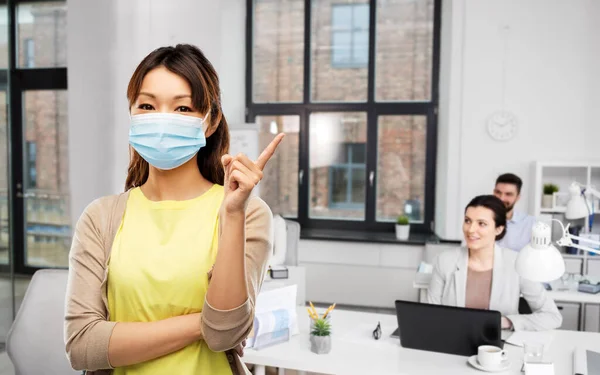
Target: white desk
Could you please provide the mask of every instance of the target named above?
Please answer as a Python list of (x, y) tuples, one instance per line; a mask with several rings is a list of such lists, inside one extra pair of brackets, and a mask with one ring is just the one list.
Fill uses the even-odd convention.
[[(551, 291), (547, 291), (548, 295), (556, 302), (565, 302), (580, 304), (578, 330), (585, 330), (586, 308), (586, 304), (593, 304), (600, 305), (600, 293), (594, 294), (586, 293), (575, 291), (563, 291), (554, 289)], [(422, 277), (417, 281), (416, 279), (413, 283), (413, 288), (419, 289), (419, 302), (427, 302), (427, 291), (430, 279)], [(551, 285), (556, 289), (556, 284), (554, 283)]]
[[(257, 351), (250, 349), (246, 351), (243, 360), (247, 363), (258, 365), (329, 374), (351, 375), (355, 374), (402, 375), (444, 374), (449, 375), (479, 375), (484, 374), (467, 364), (467, 357), (401, 348), (398, 339), (394, 339), (389, 336), (397, 326), (396, 315), (353, 312), (340, 310), (334, 310), (332, 317), (332, 351), (325, 355), (317, 355), (310, 351), (308, 328), (308, 319), (305, 308), (298, 307), (300, 333), (287, 342)], [(596, 333), (569, 331), (555, 331), (555, 335), (545, 359), (554, 361), (556, 375), (572, 375), (573, 350), (577, 344), (600, 352), (600, 334)], [(524, 349), (506, 344), (505, 349), (512, 364), (511, 369), (506, 374), (522, 375), (521, 370)], [(371, 338), (378, 321), (381, 322), (382, 337), (379, 341)]]
[(569, 302), (587, 304), (600, 304), (600, 293), (594, 294), (586, 293), (575, 291), (561, 291), (554, 290), (546, 292), (556, 301)]

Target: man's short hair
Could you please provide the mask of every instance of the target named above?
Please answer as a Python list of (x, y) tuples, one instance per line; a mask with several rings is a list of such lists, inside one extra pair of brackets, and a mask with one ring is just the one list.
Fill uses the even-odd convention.
[(499, 176), (496, 181), (496, 184), (501, 183), (513, 184), (517, 187), (517, 191), (519, 195), (520, 194), (522, 186), (522, 182), (521, 178), (520, 178), (514, 174), (510, 173), (506, 173)]

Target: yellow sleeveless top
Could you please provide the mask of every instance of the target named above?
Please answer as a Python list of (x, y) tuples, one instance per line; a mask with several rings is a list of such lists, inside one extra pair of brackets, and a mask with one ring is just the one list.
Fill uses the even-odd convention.
[[(124, 322), (148, 322), (202, 311), (208, 284), (207, 273), (215, 262), (218, 246), (218, 214), (224, 195), (223, 187), (216, 184), (201, 196), (187, 201), (149, 201), (137, 187), (130, 192), (121, 226), (115, 237), (108, 267), (108, 307), (111, 321)], [(114, 375), (189, 374), (233, 374), (225, 354), (211, 351), (203, 340), (170, 354), (144, 363), (114, 369)]]

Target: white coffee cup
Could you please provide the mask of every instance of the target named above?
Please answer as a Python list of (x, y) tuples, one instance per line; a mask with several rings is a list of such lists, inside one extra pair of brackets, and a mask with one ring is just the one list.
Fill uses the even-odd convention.
[(479, 364), (485, 368), (494, 368), (500, 366), (503, 361), (507, 358), (505, 352), (501, 348), (494, 346), (488, 345), (478, 346), (478, 350), (477, 359)]

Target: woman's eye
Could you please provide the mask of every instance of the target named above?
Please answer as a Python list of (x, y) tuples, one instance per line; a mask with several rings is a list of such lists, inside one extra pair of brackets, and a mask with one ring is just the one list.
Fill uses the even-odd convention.
[(148, 104), (140, 104), (138, 107), (138, 109), (145, 110), (152, 110), (155, 108), (152, 105)]
[(176, 111), (181, 112), (193, 112), (192, 109), (186, 106), (181, 106), (177, 108)]
[(480, 223), (481, 228), (482, 227), (484, 227), (488, 224), (484, 223)]

